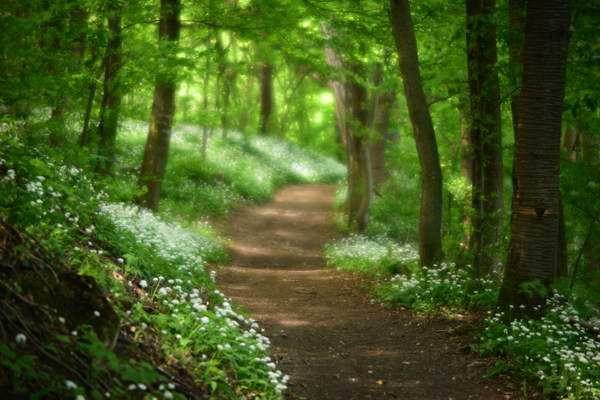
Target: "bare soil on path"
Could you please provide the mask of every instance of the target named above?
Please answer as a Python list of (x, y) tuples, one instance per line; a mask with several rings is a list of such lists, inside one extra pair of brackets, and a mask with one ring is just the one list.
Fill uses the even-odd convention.
[(472, 341), (472, 324), (464, 321), (417, 317), (407, 311), (387, 309), (370, 301), (360, 277), (326, 268), (322, 246), (336, 236), (333, 218), (334, 187), (327, 185), (299, 185), (287, 187), (279, 191), (271, 203), (239, 210), (222, 230), (230, 239), (231, 265), (220, 267), (218, 283), (223, 292), (248, 311), (261, 325), (272, 342), (274, 356), (282, 370), (291, 376), (288, 399), (332, 400), (369, 399), (518, 399), (517, 392), (508, 380), (486, 380), (483, 376), (488, 366), (468, 350), (467, 344)]

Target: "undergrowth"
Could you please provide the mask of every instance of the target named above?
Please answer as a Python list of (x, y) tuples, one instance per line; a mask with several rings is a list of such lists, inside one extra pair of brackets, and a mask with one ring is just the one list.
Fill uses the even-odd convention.
[[(331, 158), (312, 153), (295, 145), (276, 138), (255, 136), (249, 139), (231, 131), (226, 139), (220, 136), (210, 138), (204, 157), (201, 150), (201, 129), (187, 124), (174, 128), (170, 148), (169, 161), (163, 186), (160, 210), (162, 215), (184, 221), (201, 217), (223, 217), (243, 202), (262, 202), (270, 199), (279, 187), (291, 183), (336, 182), (345, 177), (345, 166)], [(111, 191), (116, 196), (115, 200), (128, 201), (134, 198), (137, 193), (135, 170), (140, 165), (147, 130), (146, 124), (129, 121), (119, 136), (119, 163), (116, 176), (110, 181)]]
[(195, 224), (191, 231), (136, 207), (111, 201), (125, 192), (109, 185), (106, 193), (98, 190), (96, 184), (85, 171), (56, 160), (49, 149), (39, 151), (23, 143), (5, 127), (0, 140), (0, 238), (2, 257), (0, 296), (2, 301), (0, 320), (0, 386), (6, 395), (27, 394), (33, 398), (233, 398), (278, 399), (286, 387), (287, 377), (280, 372), (269, 355), (269, 342), (255, 322), (238, 313), (228, 299), (217, 290), (207, 264), (224, 258), (224, 249), (207, 223)]
[(507, 371), (515, 372), (525, 379), (539, 384), (547, 397), (573, 400), (594, 399), (600, 398), (600, 330), (598, 325), (584, 319), (565, 297), (555, 293), (547, 302), (544, 316), (539, 319), (518, 319), (506, 324), (501, 313), (490, 313), (478, 349), (484, 355), (503, 356), (501, 360), (497, 361), (490, 373), (492, 375)]

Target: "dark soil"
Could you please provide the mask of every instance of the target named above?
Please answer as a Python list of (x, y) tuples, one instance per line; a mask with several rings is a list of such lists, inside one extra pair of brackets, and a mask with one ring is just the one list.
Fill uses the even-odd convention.
[(469, 350), (468, 344), (473, 342), (474, 324), (468, 317), (453, 320), (418, 317), (408, 311), (387, 309), (370, 301), (360, 277), (326, 268), (322, 249), (324, 244), (336, 236), (332, 213), (335, 188), (326, 185), (286, 186), (270, 204), (244, 209), (235, 214), (224, 232), (231, 240), (232, 264), (220, 269), (219, 286), (226, 294), (247, 309), (261, 324), (272, 341), (274, 354), (282, 370), (291, 376), (288, 398), (293, 399), (476, 399), (520, 399), (516, 386), (506, 379), (487, 380), (483, 377), (490, 362), (479, 358)]

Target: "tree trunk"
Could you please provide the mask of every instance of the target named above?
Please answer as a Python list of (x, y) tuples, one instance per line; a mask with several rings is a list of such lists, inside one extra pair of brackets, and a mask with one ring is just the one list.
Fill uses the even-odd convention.
[(516, 188), (513, 192), (513, 205), (511, 227), (511, 239), (504, 279), (500, 294), (499, 303), (507, 321), (523, 315), (534, 316), (539, 315), (538, 309), (543, 307), (546, 297), (542, 290), (529, 290), (523, 286), (536, 281), (549, 288), (553, 282), (557, 273), (559, 257), (560, 193), (559, 181), (561, 124), (565, 85), (565, 72), (568, 38), (569, 14), (566, 0), (529, 0), (527, 4), (527, 14), (523, 60), (523, 81), (519, 104), (518, 134), (515, 150), (515, 168)]
[(203, 83), (203, 107), (204, 121), (202, 133), (201, 155), (203, 159), (207, 156), (206, 155), (209, 137), (209, 117), (208, 119), (209, 111), (209, 85), (210, 77), (211, 59), (208, 54), (205, 59), (205, 67)]
[(96, 168), (99, 173), (106, 175), (112, 171), (115, 159), (117, 133), (121, 100), (121, 93), (119, 73), (122, 61), (121, 50), (122, 43), (121, 30), (121, 13), (119, 9), (115, 9), (113, 14), (108, 19), (108, 25), (111, 37), (108, 40), (104, 63), (104, 90), (100, 114), (100, 120), (98, 128), (99, 142), (98, 152), (99, 160)]
[[(246, 132), (249, 120), (249, 106), (241, 104), (241, 111), (239, 117), (239, 131), (245, 136)], [(254, 97), (253, 90), (255, 75), (251, 70), (247, 77), (246, 82), (243, 93), (247, 95), (247, 100), (249, 103), (254, 101)]]
[(509, 0), (509, 46), (510, 68), (510, 80), (515, 89), (511, 97), (511, 105), (513, 129), (516, 143), (518, 129), (518, 118), (519, 120), (518, 103), (522, 73), (524, 32), (525, 30), (526, 0)]
[(398, 54), (400, 72), (402, 76), (407, 104), (412, 125), (421, 169), (421, 200), (419, 226), (419, 248), (420, 260), (422, 265), (430, 266), (439, 261), (442, 255), (441, 238), (442, 212), (442, 176), (435, 134), (425, 95), (422, 87), (416, 41), (408, 0), (390, 0), (392, 29)]
[[(146, 191), (138, 200), (139, 205), (155, 210), (158, 206), (162, 181), (165, 173), (169, 149), (169, 144), (175, 107), (176, 77), (173, 71), (157, 74), (154, 93), (152, 110), (148, 136), (146, 142), (139, 180), (139, 186)], [(181, 6), (180, 0), (161, 0), (159, 35), (159, 41), (167, 41), (176, 44), (179, 38), (180, 26), (179, 18)], [(177, 55), (174, 50), (168, 57), (173, 58)]]
[[(371, 166), (367, 126), (368, 122), (367, 91), (363, 85), (355, 80), (350, 83), (350, 106), (352, 114), (352, 120), (350, 132), (348, 139), (348, 152), (349, 156), (348, 163), (348, 225), (351, 230), (361, 232), (365, 230), (368, 224), (370, 203), (372, 198), (373, 187), (372, 183)], [(362, 66), (357, 62), (352, 68), (357, 76), (362, 76)]]
[[(460, 163), (461, 175), (466, 180), (469, 185), (472, 185), (473, 179), (473, 163), (471, 139), (470, 133), (468, 127), (466, 106), (462, 104), (459, 107), (460, 138), (461, 136), (460, 153)], [(464, 203), (461, 208), (462, 210), (462, 218), (464, 229), (465, 238), (462, 244), (463, 245), (463, 249), (467, 251), (471, 249), (471, 231), (472, 225), (470, 209), (472, 205), (472, 196), (467, 196)]]
[(373, 84), (376, 88), (372, 98), (371, 113), (369, 125), (373, 132), (371, 141), (370, 141), (373, 184), (376, 189), (380, 185), (390, 176), (385, 167), (385, 150), (390, 140), (390, 134), (389, 129), (391, 112), (395, 99), (395, 93), (390, 90), (382, 90), (380, 86), (382, 85), (384, 74), (383, 64), (377, 63), (373, 80)]
[[(347, 89), (344, 82), (336, 80), (337, 81), (330, 81), (329, 86), (334, 95), (335, 101), (335, 113), (338, 137), (345, 152), (347, 153), (348, 141), (348, 130), (347, 119), (348, 97)], [(341, 61), (332, 49), (327, 46), (325, 50), (327, 63), (331, 67), (341, 69), (342, 65)]]
[[(96, 96), (97, 86), (96, 82), (103, 70), (104, 62), (99, 66), (97, 64), (98, 59), (100, 58), (98, 45), (97, 41), (93, 41), (91, 48), (91, 52), (89, 60), (86, 63), (87, 73), (91, 75), (91, 79), (88, 85), (88, 94), (84, 114), (82, 130), (80, 134), (79, 143), (80, 147), (89, 146), (91, 139), (89, 129), (95, 97)], [(98, 25), (97, 29), (98, 31), (102, 28)]]
[(469, 133), (472, 151), (472, 201), (474, 213), (472, 220), (473, 233), (471, 237), (472, 243), (471, 248), (474, 253), (473, 266), (477, 276), (487, 276), (499, 260), (496, 255), (500, 242), (503, 202), (503, 177), (499, 80), (495, 65), (497, 60), (496, 37), (496, 28), (493, 21), (496, 5), (496, 0), (466, 0), (467, 51), (470, 99), (470, 122)]
[(264, 62), (260, 67), (260, 84), (261, 91), (260, 106), (261, 104), (260, 113), (260, 126), (259, 130), (261, 134), (267, 135), (272, 133), (273, 125), (274, 102), (273, 83), (273, 67), (269, 62)]

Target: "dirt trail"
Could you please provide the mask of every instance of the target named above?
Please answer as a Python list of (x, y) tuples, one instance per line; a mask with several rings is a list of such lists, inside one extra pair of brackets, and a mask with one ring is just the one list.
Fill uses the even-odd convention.
[(219, 285), (226, 294), (247, 309), (261, 324), (272, 341), (274, 354), (282, 370), (291, 376), (289, 398), (317, 400), (326, 399), (346, 400), (353, 399), (518, 399), (505, 383), (484, 380), (485, 365), (464, 348), (468, 340), (464, 333), (465, 324), (459, 321), (414, 318), (409, 312), (389, 310), (370, 303), (357, 277), (325, 268), (322, 246), (336, 234), (332, 221), (333, 187), (325, 185), (288, 186), (277, 193), (273, 202), (266, 205), (244, 209), (235, 214), (224, 233), (231, 239), (232, 265), (220, 268)]

